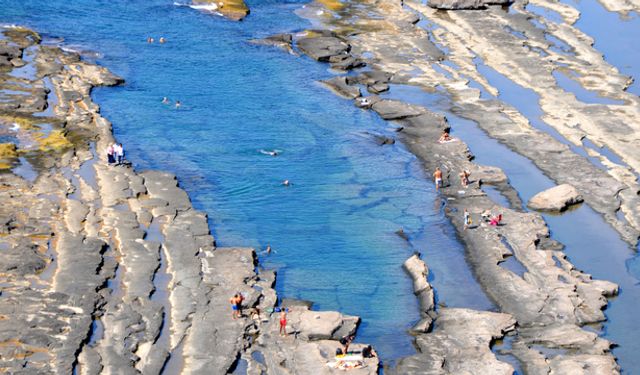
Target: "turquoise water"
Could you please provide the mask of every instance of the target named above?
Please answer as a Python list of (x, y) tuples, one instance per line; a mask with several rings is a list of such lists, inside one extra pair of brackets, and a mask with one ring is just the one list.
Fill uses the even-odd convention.
[[(419, 318), (417, 304), (401, 263), (415, 251), (421, 251), (432, 270), (431, 280), (436, 289), (438, 300), (450, 306), (493, 309), (465, 263), (464, 250), (441, 211), (441, 205), (416, 159), (399, 144), (381, 147), (367, 133), (393, 134), (388, 125), (369, 112), (362, 111), (320, 87), (315, 81), (331, 76), (324, 65), (286, 54), (278, 49), (247, 44), (246, 40), (308, 26), (292, 12), (304, 1), (249, 1), (253, 14), (242, 23), (235, 23), (167, 1), (130, 2), (124, 0), (104, 2), (10, 1), (1, 22), (25, 24), (43, 32), (46, 38), (65, 38), (65, 45), (74, 46), (127, 80), (124, 87), (97, 89), (94, 94), (104, 116), (112, 121), (117, 138), (123, 142), (128, 156), (138, 169), (158, 168), (176, 173), (183, 187), (190, 193), (196, 207), (207, 212), (219, 245), (264, 247), (269, 243), (275, 252), (261, 256), (262, 266), (279, 270), (277, 288), (281, 297), (311, 299), (319, 309), (335, 309), (364, 318), (358, 341), (373, 343), (386, 362), (414, 352), (411, 338), (405, 331)], [(162, 97), (183, 102), (181, 110), (161, 103)], [(145, 43), (148, 36), (168, 38), (165, 45)], [(259, 150), (280, 149), (280, 155), (272, 158)], [(407, 242), (393, 232), (401, 228), (410, 236)], [(293, 183), (287, 188), (280, 184), (285, 178)]]

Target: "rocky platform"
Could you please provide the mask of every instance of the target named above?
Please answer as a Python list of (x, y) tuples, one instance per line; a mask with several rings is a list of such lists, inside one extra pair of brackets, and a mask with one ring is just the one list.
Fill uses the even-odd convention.
[[(400, 126), (398, 136), (422, 161), (429, 175), (438, 167), (444, 172), (444, 185), (441, 191), (445, 214), (449, 217), (466, 245), (469, 262), (482, 287), (503, 312), (516, 321), (512, 348), (506, 351), (517, 358), (527, 373), (553, 373), (560, 370), (570, 373), (612, 374), (620, 371), (610, 351), (611, 344), (583, 326), (603, 321), (607, 298), (617, 293), (617, 285), (606, 281), (593, 279), (573, 266), (562, 252), (562, 245), (551, 239), (545, 222), (539, 214), (523, 212), (522, 203), (503, 171), (495, 167), (476, 164), (466, 144), (458, 139), (443, 144), (437, 141), (443, 131), (451, 127), (445, 117), (424, 107), (373, 96), (361, 97), (363, 87), (393, 83), (423, 85), (431, 91), (439, 84), (449, 91), (455, 101), (454, 113), (476, 120), (484, 129), (502, 141), (513, 135), (507, 145), (529, 157), (545, 172), (560, 183), (573, 181), (580, 175), (579, 193), (589, 205), (599, 212), (632, 244), (637, 240), (636, 197), (616, 195), (614, 187), (624, 182), (632, 192), (638, 190), (635, 181), (619, 179), (615, 168), (604, 172), (557, 139), (539, 130), (525, 130), (530, 136), (514, 135), (524, 128), (521, 115), (506, 105), (480, 99), (454, 69), (438, 63), (444, 54), (432, 41), (433, 34), (414, 25), (419, 19), (396, 1), (386, 0), (351, 7), (351, 2), (345, 2), (338, 18), (320, 18), (316, 9), (331, 11), (320, 4), (310, 4), (299, 14), (331, 30), (332, 36), (343, 44), (334, 53), (364, 60), (370, 70), (324, 81), (325, 85), (342, 97), (353, 99), (356, 106), (375, 111), (384, 119), (395, 122)], [(495, 369), (496, 373), (509, 373), (509, 368), (503, 364), (490, 367), (495, 358), (484, 357), (481, 364), (475, 363), (481, 357), (462, 356), (470, 362), (447, 372), (434, 354), (438, 349), (419, 342), (443, 344), (447, 339), (417, 340), (420, 353), (399, 364), (398, 372), (430, 373), (474, 373), (472, 369), (477, 366)], [(420, 335), (428, 331), (436, 314), (428, 314), (429, 289), (421, 289), (419, 295), (423, 319), (413, 330)], [(481, 185), (492, 185), (509, 199), (510, 207), (497, 206), (481, 189)], [(483, 30), (473, 18), (494, 17), (498, 10), (490, 9), (485, 13), (452, 13), (450, 17), (463, 17)], [(489, 343), (506, 325), (488, 324), (478, 340)], [(452, 19), (424, 9), (424, 5), (410, 2), (410, 6), (442, 23)], [(464, 170), (469, 171), (472, 177), (469, 186), (463, 186), (457, 175)], [(469, 210), (473, 225), (465, 230), (462, 211)], [(482, 214), (494, 216), (501, 214), (504, 220), (493, 226)], [(474, 321), (473, 314), (449, 313), (464, 320)], [(517, 124), (517, 130), (497, 120), (497, 116)], [(457, 45), (446, 44), (458, 53), (465, 45), (460, 39)], [(331, 56), (308, 55), (319, 61), (331, 62)], [(307, 35), (301, 52), (308, 53), (311, 43)], [(627, 219), (614, 218), (614, 213), (621, 207)], [(472, 75), (478, 82), (487, 83), (481, 76)], [(559, 168), (568, 163), (579, 168)], [(447, 22), (447, 27), (454, 31), (454, 22)], [(440, 64), (441, 70), (433, 70), (432, 64)], [(374, 57), (362, 58), (363, 51)], [(458, 55), (448, 56), (457, 63)], [(321, 34), (315, 30), (311, 38)], [(436, 322), (434, 334), (440, 329)], [(317, 48), (324, 48), (324, 40)]]
[[(277, 302), (274, 271), (259, 270), (254, 250), (243, 248), (218, 248), (210, 232), (205, 214), (194, 209), (186, 192), (179, 187), (175, 175), (158, 171), (137, 172), (130, 165), (108, 166), (103, 150), (114, 141), (109, 121), (99, 115), (99, 107), (90, 100), (93, 86), (118, 84), (124, 81), (103, 68), (83, 61), (78, 55), (50, 45), (41, 45), (39, 34), (24, 28), (5, 30), (7, 63), (0, 67), (0, 93), (18, 89), (24, 93), (6, 96), (0, 109), (1, 131), (16, 137), (0, 174), (0, 270), (0, 371), (15, 374), (157, 374), (162, 373), (227, 374), (244, 361), (250, 374), (271, 373), (335, 373), (340, 371), (327, 365), (334, 363), (339, 337), (355, 333), (360, 319), (335, 312), (310, 311), (307, 307), (292, 309), (286, 338), (274, 334), (279, 315), (271, 313)], [(245, 296), (243, 318), (233, 320), (229, 298), (239, 291)], [(355, 373), (376, 374), (378, 358), (367, 358)], [(33, 69), (32, 76), (13, 69), (22, 65)]]

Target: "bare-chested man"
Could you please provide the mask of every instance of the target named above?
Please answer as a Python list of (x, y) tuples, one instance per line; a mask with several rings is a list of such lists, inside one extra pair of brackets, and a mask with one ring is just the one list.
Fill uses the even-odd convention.
[(436, 169), (433, 175), (436, 187), (436, 191), (438, 191), (441, 186), (442, 188), (442, 176), (443, 176), (442, 172), (439, 167), (436, 167)]

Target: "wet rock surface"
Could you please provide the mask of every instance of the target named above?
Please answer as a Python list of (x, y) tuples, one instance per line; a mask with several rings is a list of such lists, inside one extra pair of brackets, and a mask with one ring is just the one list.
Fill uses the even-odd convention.
[[(11, 37), (19, 48), (1, 52), (12, 60), (29, 51), (37, 68), (35, 78), (22, 78), (24, 85), (33, 85), (33, 93), (15, 99), (17, 104), (0, 111), (2, 126), (13, 127), (26, 142), (11, 146), (16, 155), (27, 155), (15, 163), (33, 163), (34, 176), (16, 175), (13, 163), (0, 174), (0, 233), (0, 282), (2, 286), (0, 297), (0, 368), (8, 373), (57, 374), (160, 374), (166, 366), (182, 373), (223, 374), (232, 371), (240, 357), (250, 357), (259, 345), (265, 346), (261, 361), (251, 361), (252, 374), (259, 368), (269, 373), (304, 373), (308, 369), (327, 374), (343, 371), (326, 365), (334, 362), (338, 339), (356, 332), (359, 318), (332, 312), (310, 311), (307, 306), (292, 307), (289, 334), (284, 340), (271, 331), (278, 328), (274, 271), (259, 270), (254, 250), (245, 248), (217, 248), (204, 213), (195, 210), (173, 174), (159, 171), (135, 171), (130, 165), (108, 166), (104, 150), (114, 141), (109, 121), (99, 115), (99, 107), (90, 100), (93, 86), (119, 84), (123, 80), (102, 67), (85, 62), (77, 55), (53, 46), (41, 46), (39, 36), (28, 29), (11, 32)], [(52, 115), (44, 120), (53, 126), (48, 137), (32, 134), (43, 129), (30, 111), (41, 109), (24, 105), (41, 96), (44, 79), (50, 80), (53, 90), (45, 96), (45, 106), (52, 105)], [(232, 319), (229, 298), (239, 291), (244, 297), (242, 318)], [(375, 374), (379, 365), (376, 358), (368, 358), (355, 373)]]

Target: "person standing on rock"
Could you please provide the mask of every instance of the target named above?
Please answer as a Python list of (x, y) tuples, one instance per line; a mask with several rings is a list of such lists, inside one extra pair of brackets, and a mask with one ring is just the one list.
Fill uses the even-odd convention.
[(470, 172), (466, 170), (464, 170), (459, 174), (461, 181), (461, 183), (463, 187), (467, 187), (469, 183), (469, 180)]
[(285, 308), (281, 309), (280, 313), (279, 328), (280, 326), (279, 332), (281, 336), (287, 336), (286, 330), (287, 318), (287, 313)]
[(108, 164), (110, 165), (114, 163), (115, 162), (114, 151), (114, 145), (112, 144), (110, 144), (107, 149)]
[(464, 212), (464, 230), (465, 230), (470, 227), (471, 223), (471, 220), (470, 215), (467, 209), (465, 207)]
[(441, 169), (438, 167), (436, 167), (436, 169), (433, 175), (436, 187), (436, 191), (438, 191), (442, 186), (442, 177), (443, 175)]
[(232, 309), (232, 317), (234, 320), (240, 317), (241, 317), (241, 304), (243, 300), (243, 299), (239, 293), (236, 293), (229, 301), (231, 305)]
[(121, 143), (118, 143), (114, 145), (114, 151), (117, 163), (117, 165), (121, 165), (124, 161), (124, 152), (123, 147)]

